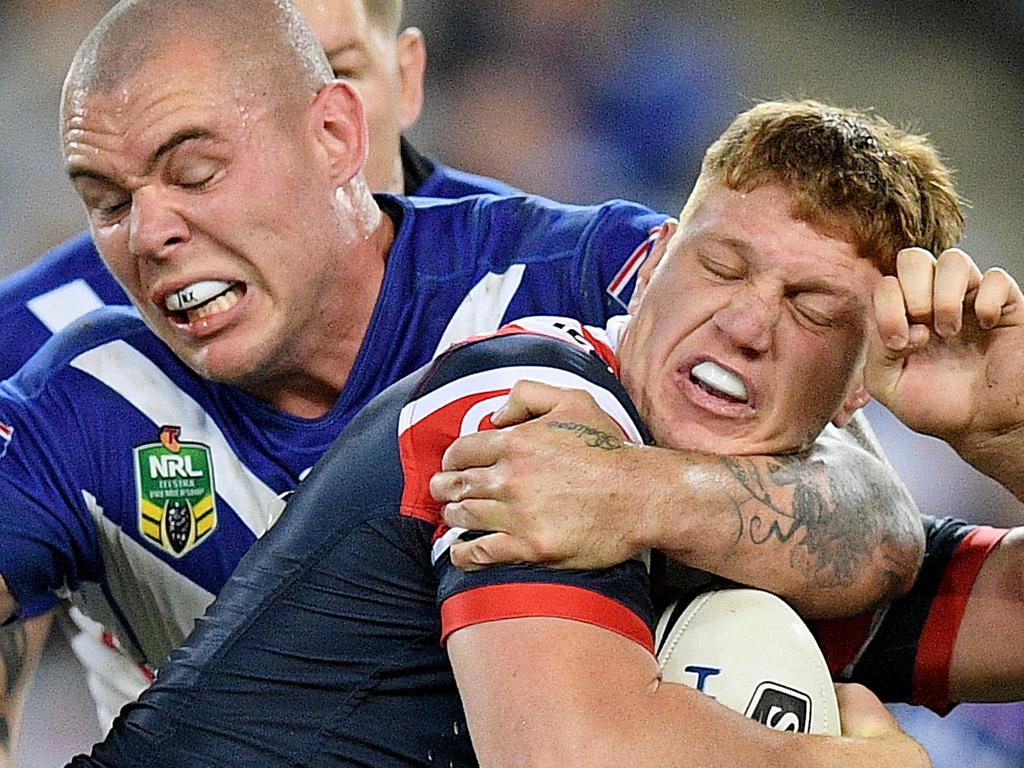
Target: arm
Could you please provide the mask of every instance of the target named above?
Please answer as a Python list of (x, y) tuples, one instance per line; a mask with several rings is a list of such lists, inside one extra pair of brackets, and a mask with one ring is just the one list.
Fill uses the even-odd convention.
[(28, 689), (50, 631), (53, 615), (52, 611), (46, 614), (0, 627), (0, 677), (3, 681), (3, 687), (0, 691), (0, 768), (11, 768), (14, 764), (18, 734)]
[(747, 719), (689, 687), (660, 683), (656, 660), (628, 639), (591, 625), (559, 619), (535, 618), (484, 623), (456, 631), (449, 640), (448, 648), (465, 708), (474, 746), (482, 766), (627, 765), (688, 766), (784, 765), (791, 766), (916, 766), (929, 764), (923, 749), (901, 733), (892, 718), (865, 689), (854, 688), (839, 692), (846, 736), (837, 738), (780, 733)]
[(924, 705), (944, 716), (955, 703), (966, 701), (1002, 701), (1024, 699), (1024, 529), (1004, 529), (970, 524), (961, 520), (926, 518), (927, 543), (925, 558), (917, 581), (907, 594), (876, 612), (851, 618), (815, 622), (815, 632), (835, 678), (864, 684), (886, 701)]
[(779, 593), (811, 617), (856, 612), (909, 588), (924, 545), (917, 512), (908, 493), (868, 437), (852, 431), (829, 429), (806, 455), (781, 457), (725, 457), (635, 446), (601, 437), (618, 434), (587, 395), (521, 381), (495, 423), (501, 426), (532, 419), (514, 428), (462, 437), (445, 454), (444, 469), (430, 485), (436, 499), (449, 502), (444, 513), (449, 524), (500, 533), (456, 546), (452, 554), (457, 565), (472, 567), (501, 562), (542, 562), (563, 567), (598, 567), (620, 561), (649, 547), (664, 550), (688, 565)]
[(949, 687), (951, 701), (1012, 701), (1024, 699), (1024, 528), (1016, 528), (1006, 535), (985, 561), (971, 590), (956, 639), (950, 672)]

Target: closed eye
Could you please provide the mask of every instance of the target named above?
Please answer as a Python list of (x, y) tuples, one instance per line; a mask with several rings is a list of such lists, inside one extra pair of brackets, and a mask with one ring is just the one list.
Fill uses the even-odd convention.
[(701, 265), (706, 272), (715, 277), (725, 280), (736, 280), (741, 279), (746, 275), (742, 265), (736, 264), (731, 264), (717, 259), (705, 257), (701, 259)]
[(824, 328), (833, 327), (837, 322), (840, 310), (835, 299), (829, 296), (817, 293), (800, 293), (792, 297), (791, 302), (797, 314), (805, 321), (816, 327)]

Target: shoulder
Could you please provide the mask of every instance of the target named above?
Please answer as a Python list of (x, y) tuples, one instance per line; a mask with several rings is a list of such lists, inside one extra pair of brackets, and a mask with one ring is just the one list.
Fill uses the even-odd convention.
[(520, 195), (522, 191), (500, 180), (467, 172), (447, 166), (431, 158), (432, 172), (415, 191), (416, 195), (445, 198), (456, 198), (479, 194)]
[(417, 418), (459, 402), (466, 403), (505, 397), (518, 380), (529, 379), (560, 387), (586, 391), (621, 425), (631, 441), (651, 441), (631, 399), (617, 378), (614, 357), (601, 330), (584, 326), (573, 320), (553, 317), (525, 318), (501, 329), (495, 334), (475, 338), (456, 345), (440, 356), (428, 367), (411, 393), (408, 418)]
[(97, 294), (100, 303), (127, 303), (127, 298), (103, 263), (88, 232), (84, 232), (54, 248), (26, 267), (0, 281), (0, 311), (31, 300), (63, 286), (71, 285), (77, 280), (83, 281)]
[(555, 251), (565, 254), (583, 249), (594, 241), (603, 242), (619, 238), (633, 247), (644, 240), (650, 232), (668, 217), (639, 204), (620, 200), (612, 200), (599, 205), (572, 205), (533, 195), (520, 194), (515, 196), (477, 195), (454, 200), (435, 198), (395, 198), (404, 204), (407, 219), (416, 221), (409, 234), (413, 240), (447, 241), (461, 244), (466, 252), (475, 248), (487, 252), (514, 254), (522, 258), (540, 258)]
[(105, 306), (83, 316), (49, 339), (9, 381), (10, 385), (28, 395), (49, 384), (64, 371), (76, 365), (84, 358), (103, 355), (106, 348), (119, 342), (145, 358), (173, 357), (172, 353), (153, 335), (132, 306)]

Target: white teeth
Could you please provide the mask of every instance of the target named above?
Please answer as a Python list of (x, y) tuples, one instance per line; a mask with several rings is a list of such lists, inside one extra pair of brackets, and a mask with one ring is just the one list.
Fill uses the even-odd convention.
[(194, 309), (186, 311), (189, 322), (193, 322), (200, 319), (222, 312), (226, 311), (238, 303), (240, 296), (238, 289), (232, 288), (225, 293), (202, 305)]
[(704, 384), (742, 402), (746, 402), (748, 398), (747, 389), (740, 378), (711, 361), (705, 361), (691, 368), (691, 375)]
[(183, 311), (199, 305), (228, 290), (232, 284), (218, 280), (206, 280), (193, 283), (170, 295), (166, 298), (165, 303), (167, 310), (172, 312)]

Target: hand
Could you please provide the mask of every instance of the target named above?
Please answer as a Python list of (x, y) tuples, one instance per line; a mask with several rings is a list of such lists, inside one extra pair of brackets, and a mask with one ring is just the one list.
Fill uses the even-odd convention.
[(1017, 283), (1002, 269), (991, 269), (983, 275), (969, 256), (959, 249), (946, 250), (937, 260), (923, 248), (908, 248), (897, 254), (897, 277), (885, 277), (875, 291), (874, 302), (878, 335), (870, 345), (865, 377), (870, 392), (910, 428), (945, 439), (961, 451), (1024, 425), (1024, 298)]
[(631, 450), (617, 424), (583, 391), (563, 389), (533, 381), (519, 381), (511, 391), (507, 404), (491, 418), (500, 429), (462, 436), (444, 454), (442, 469), (430, 482), (433, 498), (446, 503), (444, 517), (448, 526), (495, 532), (468, 542), (457, 542), (450, 551), (453, 564), (467, 570), (500, 563), (542, 563), (568, 568), (599, 568), (625, 561), (644, 548), (632, 542), (630, 526), (635, 516), (619, 514)]
[[(864, 739), (870, 743), (872, 751), (883, 747), (884, 760), (871, 763), (875, 766), (897, 766), (901, 768), (926, 768), (932, 764), (923, 747), (904, 733), (895, 719), (875, 695), (859, 684), (836, 684), (836, 690), (842, 726), (842, 736), (854, 739)], [(849, 764), (860, 764), (854, 761)]]

